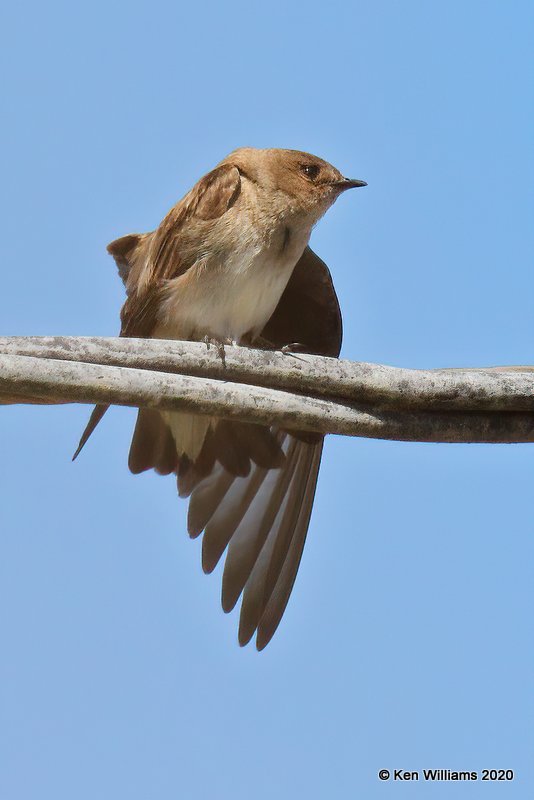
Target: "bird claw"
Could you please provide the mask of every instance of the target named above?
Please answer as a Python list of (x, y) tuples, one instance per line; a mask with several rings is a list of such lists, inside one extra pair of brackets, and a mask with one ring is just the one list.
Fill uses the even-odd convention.
[(280, 348), (280, 352), (284, 355), (290, 355), (299, 360), (305, 360), (303, 359), (299, 359), (299, 356), (294, 351), (299, 350), (306, 352), (305, 345), (295, 342), (291, 343), (285, 345)]
[(215, 347), (220, 358), (222, 363), (223, 367), (226, 367), (226, 358), (225, 345), (237, 346), (236, 341), (229, 338), (222, 340), (222, 341), (212, 337), (205, 335), (202, 340), (206, 345), (206, 346), (209, 351), (211, 344)]
[(291, 343), (284, 345), (281, 349), (282, 354), (291, 354), (299, 350), (304, 350), (305, 346), (306, 345), (296, 342)]

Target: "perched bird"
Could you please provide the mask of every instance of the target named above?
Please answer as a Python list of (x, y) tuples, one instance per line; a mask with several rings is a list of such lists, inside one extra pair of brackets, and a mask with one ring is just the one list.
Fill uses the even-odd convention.
[[(304, 352), (338, 357), (341, 344), (341, 315), (329, 270), (307, 245), (313, 227), (344, 190), (367, 185), (364, 181), (348, 179), (326, 161), (307, 153), (293, 150), (241, 148), (231, 153), (178, 201), (154, 232), (128, 235), (113, 241), (108, 247), (126, 287), (127, 297), (121, 312), (121, 336), (225, 342), (277, 349), (296, 342)], [(212, 572), (227, 547), (222, 590), (222, 607), (229, 612), (243, 594), (239, 627), (239, 644), (247, 644), (255, 633), (259, 651), (270, 641), (285, 610), (298, 568), (308, 528), (323, 445), (323, 436), (178, 412), (162, 412), (140, 408), (130, 450), (129, 467), (134, 474), (152, 468), (162, 474), (176, 473), (179, 495), (189, 496), (188, 531), (193, 538), (203, 532), (202, 562), (205, 572)], [(75, 454), (75, 458), (109, 406), (100, 405), (95, 408)]]

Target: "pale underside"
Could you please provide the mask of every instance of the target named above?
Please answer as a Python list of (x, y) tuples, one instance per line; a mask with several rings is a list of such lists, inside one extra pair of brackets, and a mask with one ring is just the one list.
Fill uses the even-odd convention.
[(246, 333), (253, 340), (261, 331), (275, 310), (294, 268), (309, 240), (312, 225), (302, 225), (292, 229), (282, 223), (267, 243), (243, 231), (242, 238), (228, 252), (204, 255), (184, 274), (168, 282), (158, 318), (158, 324), (153, 334), (154, 338), (199, 339), (207, 335), (223, 341), (227, 339), (239, 342)]
[[(311, 225), (301, 225), (292, 229), (281, 223), (267, 243), (253, 235), (253, 226), (243, 226), (241, 239), (232, 252), (206, 255), (198, 261), (184, 274), (168, 282), (154, 334), (154, 338), (187, 339), (198, 340), (209, 336), (221, 342), (234, 341), (239, 344), (246, 334), (249, 344), (259, 335), (272, 315), (286, 287), (293, 270), (309, 240)], [(217, 422), (211, 418), (176, 412), (162, 412), (163, 417), (171, 430), (179, 455), (187, 455), (192, 461), (199, 457), (208, 429)]]

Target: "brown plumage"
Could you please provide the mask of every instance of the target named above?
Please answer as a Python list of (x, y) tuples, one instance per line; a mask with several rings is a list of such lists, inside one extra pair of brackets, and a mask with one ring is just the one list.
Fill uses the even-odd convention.
[[(152, 233), (127, 235), (111, 243), (107, 249), (115, 259), (128, 294), (121, 312), (121, 336), (202, 340), (205, 336), (276, 349), (297, 341), (304, 351), (337, 357), (341, 343), (341, 315), (328, 268), (307, 246), (312, 227), (344, 189), (366, 184), (345, 179), (339, 171), (323, 160), (299, 151), (242, 149), (231, 154), (197, 183)], [(256, 645), (260, 650), (269, 642), (281, 619), (295, 579), (309, 523), (323, 444), (323, 436), (281, 431), (272, 427), (215, 419), (192, 414), (140, 409), (130, 449), (129, 466), (134, 474), (152, 468), (162, 474), (176, 473), (179, 495), (189, 498), (188, 531), (193, 538), (204, 532), (202, 558), (204, 571), (211, 572), (227, 548), (221, 604), (229, 612), (242, 594), (239, 641), (243, 645), (257, 632)], [(108, 407), (97, 405), (81, 439), (75, 458)]]

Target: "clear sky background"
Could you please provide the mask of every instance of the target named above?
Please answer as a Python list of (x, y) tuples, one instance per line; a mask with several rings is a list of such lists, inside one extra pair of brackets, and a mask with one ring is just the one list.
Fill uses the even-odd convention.
[[(130, 475), (125, 464), (135, 412), (114, 408), (74, 466), (69, 460), (88, 415), (87, 406), (0, 408), (0, 797), (4, 800), (157, 800), (219, 798), (531, 798), (534, 791), (534, 448), (526, 445), (426, 445), (328, 438), (308, 541), (289, 608), (271, 645), (262, 653), (236, 644), (237, 615), (220, 611), (220, 573), (206, 578), (200, 568), (200, 541), (190, 542), (185, 534), (185, 503), (178, 500), (172, 478)], [(534, 8), (525, 1), (254, 3), (100, 2), (82, 5), (64, 2), (10, 4), (0, 19), (3, 92), (0, 136), (2, 256), (0, 334), (115, 335), (124, 292), (105, 244), (122, 233), (150, 230), (197, 179), (237, 145), (309, 149), (370, 186), (342, 197), (312, 235), (312, 246), (331, 267), (344, 315), (344, 357), (411, 367), (534, 363), (532, 58)], [(512, 784), (403, 784), (377, 780), (381, 768), (514, 769)]]

